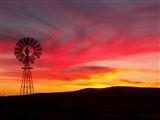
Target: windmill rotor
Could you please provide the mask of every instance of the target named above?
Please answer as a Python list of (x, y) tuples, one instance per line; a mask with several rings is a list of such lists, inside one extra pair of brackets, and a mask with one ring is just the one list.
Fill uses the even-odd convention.
[[(32, 38), (27, 37), (22, 39), (21, 39), (16, 43), (15, 50), (15, 55), (18, 60), (24, 64), (33, 64), (36, 59), (39, 58), (40, 58), (40, 57), (42, 53), (41, 50), (42, 52), (42, 48), (39, 42), (36, 40)], [(28, 49), (28, 54), (26, 54), (26, 53)]]

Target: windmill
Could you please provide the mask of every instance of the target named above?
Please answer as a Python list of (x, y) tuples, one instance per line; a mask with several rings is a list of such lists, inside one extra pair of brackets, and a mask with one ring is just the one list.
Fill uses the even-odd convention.
[(18, 60), (25, 65), (22, 67), (23, 71), (22, 79), (21, 83), (20, 94), (22, 95), (26, 94), (30, 94), (34, 93), (34, 89), (33, 82), (32, 78), (31, 69), (34, 69), (31, 67), (31, 63), (32, 65), (38, 57), (39, 59), (41, 55), (42, 48), (40, 44), (37, 40), (36, 40), (32, 38), (26, 37), (22, 39), (21, 39), (16, 43), (15, 50), (15, 55)]

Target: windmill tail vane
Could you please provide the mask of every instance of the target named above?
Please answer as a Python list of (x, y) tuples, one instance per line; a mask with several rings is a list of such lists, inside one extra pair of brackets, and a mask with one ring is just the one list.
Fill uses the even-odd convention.
[(42, 48), (39, 42), (36, 40), (32, 38), (26, 37), (27, 38), (20, 39), (16, 44), (15, 51), (15, 55), (18, 60), (25, 65), (22, 68), (23, 71), (21, 85), (20, 90), (20, 94), (22, 95), (26, 94), (30, 94), (34, 93), (34, 89), (32, 77), (31, 69), (34, 69), (31, 67), (31, 63), (32, 65), (38, 57), (39, 59), (41, 55)]

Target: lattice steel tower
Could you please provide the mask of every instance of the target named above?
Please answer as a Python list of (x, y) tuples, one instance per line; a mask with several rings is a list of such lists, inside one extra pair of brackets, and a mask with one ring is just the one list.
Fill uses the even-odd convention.
[(22, 67), (23, 71), (22, 79), (21, 83), (20, 94), (22, 95), (26, 94), (30, 94), (34, 93), (34, 89), (33, 82), (32, 78), (31, 69), (34, 69), (31, 66), (37, 58), (40, 58), (41, 54), (42, 48), (40, 44), (39, 42), (38, 44), (38, 41), (32, 38), (26, 37), (27, 38), (20, 39), (16, 44), (15, 51), (15, 55), (18, 60), (24, 64), (24, 67)]

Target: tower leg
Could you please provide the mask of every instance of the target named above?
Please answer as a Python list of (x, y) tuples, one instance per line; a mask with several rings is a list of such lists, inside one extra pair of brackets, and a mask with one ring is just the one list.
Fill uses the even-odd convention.
[(34, 93), (34, 90), (32, 77), (31, 70), (33, 68), (29, 67), (25, 67), (21, 69), (23, 69), (22, 82), (21, 83), (20, 94), (23, 95), (30, 94)]

